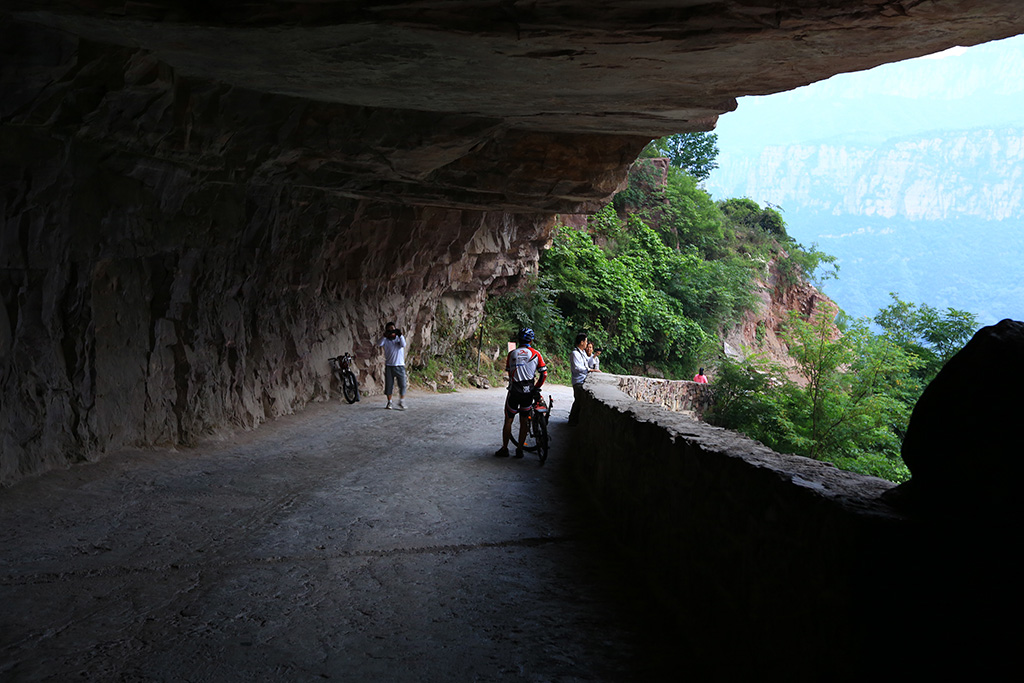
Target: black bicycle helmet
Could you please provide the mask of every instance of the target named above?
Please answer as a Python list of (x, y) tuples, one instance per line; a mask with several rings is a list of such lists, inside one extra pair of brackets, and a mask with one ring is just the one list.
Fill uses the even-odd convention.
[(521, 328), (518, 333), (517, 338), (520, 343), (524, 343), (528, 344), (533, 342), (535, 338), (534, 331), (530, 328)]

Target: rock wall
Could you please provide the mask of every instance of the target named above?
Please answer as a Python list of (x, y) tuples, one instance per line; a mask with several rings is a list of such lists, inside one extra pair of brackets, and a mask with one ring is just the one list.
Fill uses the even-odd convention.
[(18, 188), (5, 194), (7, 221), (0, 250), (0, 379), (5, 394), (0, 406), (0, 483), (125, 445), (187, 443), (222, 424), (249, 427), (328, 395), (327, 357), (347, 350), (355, 352), (364, 389), (373, 392), (382, 381), (375, 342), (384, 320), (395, 320), (409, 331), (412, 345), (430, 346), (437, 305), (445, 305), (448, 317), (468, 327), (478, 318), (487, 289), (505, 286), (533, 267), (548, 236), (548, 217), (411, 206), (342, 198), (313, 189), (246, 183), (211, 182), (205, 174), (169, 162), (119, 154), (76, 139), (61, 139), (46, 129), (7, 131), (2, 154), (23, 170)]
[(732, 177), (747, 179), (749, 184), (736, 188), (737, 195), (750, 196), (824, 218), (838, 215), (888, 218), (899, 217), (914, 222), (973, 218), (983, 220), (1019, 220), (1024, 213), (1024, 192), (1014, 178), (1024, 156), (1024, 130), (1009, 127), (999, 130), (940, 131), (886, 141), (869, 146), (832, 143), (765, 147), (758, 159), (736, 159), (729, 172)]
[[(185, 78), (143, 51), (96, 46), (58, 31), (29, 26), (16, 36), (8, 22), (5, 47), (28, 44), (36, 49), (14, 53), (23, 61), (20, 71), (5, 70), (0, 108), (0, 157), (3, 219), (0, 246), (0, 484), (126, 445), (185, 444), (220, 426), (250, 427), (329, 395), (327, 357), (353, 350), (365, 392), (379, 391), (382, 364), (373, 345), (386, 319), (399, 322), (416, 348), (429, 348), (439, 305), (449, 323), (467, 331), (476, 325), (488, 290), (500, 290), (534, 269), (552, 224), (550, 216), (413, 204), (397, 193), (392, 201), (349, 194), (307, 157), (296, 171), (294, 147), (319, 145), (336, 161), (359, 166), (359, 148), (345, 155), (348, 137), (332, 138), (332, 127), (350, 130), (368, 114), (343, 107), (328, 111), (313, 104)], [(413, 135), (421, 121), (399, 126), (393, 135)]]
[(797, 681), (889, 679), (910, 676), (967, 674), (984, 677), (1011, 666), (1023, 631), (1019, 625), (993, 617), (1001, 611), (1012, 615), (1023, 605), (1019, 577), (1024, 562), (1006, 540), (1015, 523), (990, 517), (965, 519), (954, 504), (950, 515), (906, 516), (887, 506), (879, 497), (896, 485), (801, 457), (781, 455), (742, 436), (622, 394), (614, 377), (592, 375), (584, 387), (579, 426), (573, 433), (573, 470), (588, 488), (604, 519), (634, 560), (638, 580), (648, 580), (683, 631), (670, 644), (678, 653), (681, 671), (706, 680), (774, 680)]

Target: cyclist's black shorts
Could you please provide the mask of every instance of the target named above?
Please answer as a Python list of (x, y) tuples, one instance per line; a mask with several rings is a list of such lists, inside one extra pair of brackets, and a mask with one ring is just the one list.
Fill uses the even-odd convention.
[(525, 393), (509, 390), (507, 393), (507, 397), (505, 405), (505, 414), (506, 418), (514, 418), (516, 414), (528, 412), (533, 402), (533, 397), (532, 393)]

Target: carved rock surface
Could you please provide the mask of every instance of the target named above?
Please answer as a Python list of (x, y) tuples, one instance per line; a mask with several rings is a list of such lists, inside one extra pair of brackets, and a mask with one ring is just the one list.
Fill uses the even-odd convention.
[(327, 395), (327, 356), (353, 350), (364, 390), (379, 387), (381, 364), (373, 346), (383, 320), (396, 320), (420, 352), (431, 347), (437, 310), (459, 329), (472, 330), (487, 289), (501, 289), (534, 269), (556, 213), (582, 213), (600, 206), (619, 186), (638, 151), (654, 136), (713, 127), (717, 114), (734, 108), (736, 96), (782, 90), (844, 71), (1024, 32), (1024, 16), (1015, 3), (954, 1), (917, 3), (600, 1), (512, 2), (144, 2), (104, 0), (10, 0), (0, 19), (0, 484), (125, 445), (184, 443), (227, 424), (248, 427)]
[(911, 480), (894, 491), (892, 501), (909, 505), (917, 503), (934, 508), (946, 508), (963, 514), (1011, 513), (1016, 520), (1024, 510), (1020, 490), (1024, 481), (1024, 461), (1020, 426), (1024, 405), (1024, 322), (1006, 319), (995, 325), (980, 329), (963, 349), (951, 358), (923, 393), (913, 411), (902, 449), (902, 456), (912, 475)]
[[(5, 481), (71, 459), (87, 458), (107, 448), (130, 444), (184, 443), (225, 423), (249, 427), (328, 395), (328, 357), (351, 349), (364, 391), (378, 391), (383, 378), (375, 343), (385, 320), (397, 320), (417, 347), (429, 346), (438, 305), (470, 319), (477, 315), (486, 289), (517, 278), (547, 240), (548, 217), (384, 204), (332, 197), (308, 189), (207, 184), (178, 169), (150, 160), (110, 157), (94, 164), (93, 151), (74, 144), (65, 149), (61, 173), (39, 170), (15, 198), (17, 230), (5, 234), (0, 284), (6, 315), (0, 316), (0, 373), (5, 393), (0, 412), (3, 438), (0, 477)], [(74, 175), (83, 162), (92, 171), (88, 179)]]
[[(155, 99), (161, 77), (175, 82), (157, 111), (128, 110), (118, 117), (101, 116), (81, 134), (114, 139), (141, 152), (180, 157), (198, 153), (211, 165), (223, 157), (232, 174), (255, 173), (354, 195), (415, 203), (442, 203), (475, 208), (579, 212), (594, 208), (616, 188), (626, 167), (652, 136), (712, 128), (718, 115), (735, 108), (737, 96), (783, 91), (839, 73), (1024, 32), (1024, 7), (994, 0), (948, 0), (928, 2), (811, 2), (568, 0), (541, 3), (419, 0), (402, 2), (251, 2), (183, 3), (164, 0), (128, 4), (120, 0), (13, 0), (3, 39), (24, 73), (40, 79), (52, 107), (65, 86), (90, 74), (103, 74), (100, 86), (75, 97), (77, 106), (89, 106), (122, 89), (146, 90)], [(173, 136), (143, 130), (161, 119), (177, 124)], [(23, 54), (47, 57), (49, 71)], [(121, 73), (92, 65), (113, 60)], [(213, 89), (208, 101), (191, 95)], [(72, 53), (76, 65), (57, 65)], [(248, 151), (229, 152), (244, 141)]]

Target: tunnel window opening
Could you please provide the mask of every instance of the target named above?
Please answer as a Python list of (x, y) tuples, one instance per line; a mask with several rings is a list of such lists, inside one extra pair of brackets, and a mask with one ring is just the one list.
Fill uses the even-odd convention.
[(741, 99), (737, 111), (721, 116), (716, 130), (720, 152), (717, 166), (704, 185), (714, 198), (746, 197), (781, 210), (791, 236), (803, 244), (816, 243), (822, 251), (837, 256), (841, 276), (822, 287), (851, 317), (872, 316), (889, 302), (890, 291), (911, 302), (975, 313), (980, 324), (992, 324), (1005, 317), (1024, 319), (1023, 265), (1024, 237), (1017, 226), (1024, 215), (1024, 77), (1024, 35), (967, 48), (959, 46), (929, 56), (846, 74), (785, 93)]

